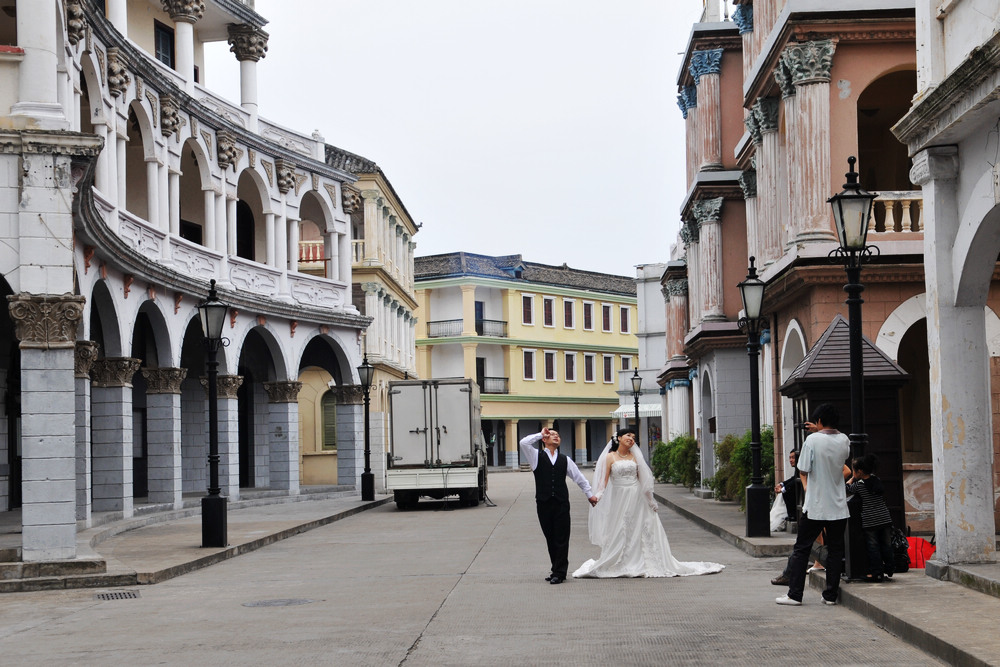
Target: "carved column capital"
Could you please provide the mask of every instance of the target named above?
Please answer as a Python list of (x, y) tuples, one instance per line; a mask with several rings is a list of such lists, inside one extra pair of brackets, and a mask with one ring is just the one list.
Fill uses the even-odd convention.
[(684, 246), (687, 247), (699, 241), (699, 234), (698, 225), (692, 220), (683, 220), (679, 233)]
[(206, 8), (205, 0), (161, 0), (163, 11), (167, 13), (173, 21), (178, 22), (195, 23), (202, 18), (205, 12)]
[(132, 378), (138, 370), (141, 364), (141, 359), (122, 357), (114, 357), (95, 360), (91, 372), (94, 387), (132, 387)]
[(761, 130), (756, 117), (751, 108), (749, 113), (744, 117), (744, 123), (749, 133), (754, 144), (759, 145), (762, 143), (763, 137)]
[(263, 383), (271, 403), (292, 403), (297, 402), (298, 394), (302, 387), (302, 383), (297, 381), (280, 381), (276, 382), (267, 382)]
[(230, 51), (235, 54), (238, 61), (242, 62), (247, 60), (256, 62), (265, 57), (268, 47), (268, 33), (259, 28), (245, 24), (228, 24), (228, 42), (230, 46)]
[(377, 295), (382, 289), (382, 284), (375, 282), (365, 282), (360, 285), (362, 289), (367, 295), (368, 293)]
[(953, 180), (957, 178), (959, 172), (958, 149), (956, 145), (931, 147), (918, 152), (912, 159), (913, 165), (909, 174), (910, 181), (917, 185), (923, 186), (934, 180)]
[(820, 82), (827, 82), (831, 80), (832, 59), (837, 45), (831, 40), (823, 40), (789, 44), (781, 54), (781, 61), (792, 74), (792, 78), (795, 85), (802, 85)]
[(780, 88), (782, 93), (782, 98), (786, 99), (795, 95), (796, 91), (792, 73), (784, 59), (779, 59), (774, 71), (774, 77)]
[(721, 209), (724, 197), (696, 201), (692, 206), (692, 213), (699, 226), (707, 222), (717, 221), (721, 220)]
[(89, 379), (91, 369), (98, 356), (99, 350), (99, 346), (95, 341), (83, 340), (78, 340), (75, 344), (75, 377), (85, 379)]
[(147, 383), (147, 394), (181, 394), (181, 385), (187, 374), (187, 368), (143, 368), (141, 371)]
[(112, 97), (116, 97), (122, 94), (126, 91), (131, 80), (126, 61), (119, 47), (111, 47), (107, 49), (107, 76), (109, 91)]
[(756, 170), (751, 169), (742, 172), (738, 180), (745, 199), (753, 198), (757, 196), (757, 179)]
[(753, 32), (754, 28), (753, 17), (753, 4), (742, 4), (737, 6), (732, 15), (733, 22), (736, 24), (741, 35)]
[[(243, 377), (238, 375), (217, 375), (217, 388), (218, 398), (223, 399), (237, 399), (237, 392), (243, 381)], [(208, 385), (207, 377), (201, 376), (200, 382), (207, 395)]]
[(674, 279), (666, 282), (664, 289), (672, 296), (686, 296), (688, 293), (688, 279)]
[(346, 385), (335, 387), (330, 390), (335, 396), (337, 404), (346, 405), (359, 405), (363, 404), (364, 397), (361, 385)]
[(345, 213), (349, 215), (355, 213), (361, 205), (361, 199), (357, 190), (353, 188), (342, 185), (341, 192), (342, 207)]
[(697, 86), (701, 76), (713, 73), (719, 73), (721, 70), (721, 60), (724, 49), (718, 48), (719, 49), (697, 50), (692, 52), (689, 68), (690, 73), (694, 79)]
[(688, 110), (697, 107), (697, 87), (693, 85), (683, 87), (680, 94), (678, 94), (677, 100), (683, 116), (686, 119), (688, 115)]
[(8, 296), (9, 311), (15, 326), (15, 335), (20, 342), (20, 349), (71, 349), (75, 347), (77, 329), (86, 299), (82, 296), (76, 296), (68, 293), (63, 295), (37, 295), (24, 293)]
[(180, 109), (177, 98), (170, 94), (165, 94), (160, 96), (160, 125), (163, 136), (169, 137), (179, 130), (181, 124)]
[(81, 0), (67, 0), (65, 4), (67, 33), (67, 38), (70, 43), (75, 45), (84, 39), (88, 26), (88, 22), (82, 4)]
[(752, 108), (753, 114), (761, 134), (766, 134), (772, 132), (776, 132), (778, 128), (778, 122), (779, 100), (773, 97), (759, 97), (755, 102)]

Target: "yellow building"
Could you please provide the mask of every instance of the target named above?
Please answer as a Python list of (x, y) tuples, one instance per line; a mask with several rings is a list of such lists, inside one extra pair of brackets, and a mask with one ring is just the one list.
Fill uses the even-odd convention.
[(605, 445), (615, 425), (612, 414), (619, 404), (619, 371), (634, 368), (638, 351), (635, 283), (631, 278), (527, 262), (519, 255), (493, 257), (462, 252), (416, 258), (414, 265), (417, 308), (416, 342), (417, 370), (422, 378), (465, 377), (476, 380), (481, 389), (483, 430), (488, 444), (489, 465), (516, 466), (518, 462), (518, 439), (548, 426), (560, 430), (563, 452), (578, 462), (593, 460)]

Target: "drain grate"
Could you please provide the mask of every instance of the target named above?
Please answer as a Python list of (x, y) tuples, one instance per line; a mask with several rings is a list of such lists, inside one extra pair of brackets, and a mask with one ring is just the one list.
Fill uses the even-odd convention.
[(140, 597), (138, 591), (128, 590), (124, 590), (122, 591), (114, 591), (95, 594), (95, 599), (104, 601), (108, 601), (132, 599), (137, 599)]
[(263, 600), (243, 603), (243, 607), (277, 607), (303, 605), (312, 603), (315, 600), (307, 599), (275, 599), (273, 600)]

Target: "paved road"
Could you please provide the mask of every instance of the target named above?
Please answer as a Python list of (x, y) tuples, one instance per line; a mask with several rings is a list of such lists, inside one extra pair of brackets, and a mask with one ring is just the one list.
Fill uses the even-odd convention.
[[(131, 588), (139, 598), (104, 601), (94, 597), (110, 591), (79, 590), (4, 595), (0, 602), (0, 654), (3, 665), (187, 665), (203, 662), (215, 665), (403, 665), (407, 667), (465, 665), (680, 665), (779, 664), (792, 655), (816, 665), (943, 665), (845, 608), (821, 605), (818, 591), (808, 590), (802, 608), (778, 607), (773, 600), (782, 591), (767, 581), (781, 566), (780, 559), (754, 559), (666, 509), (660, 513), (678, 559), (725, 562), (727, 569), (716, 575), (675, 579), (579, 580), (552, 587), (542, 580), (548, 569), (544, 543), (535, 519), (532, 478), (526, 473), (491, 475), (490, 495), (497, 507), (446, 509), (445, 503), (429, 501), (406, 513), (388, 504), (212, 567), (153, 586)], [(597, 554), (586, 538), (586, 503), (578, 491), (574, 499), (571, 567)]]

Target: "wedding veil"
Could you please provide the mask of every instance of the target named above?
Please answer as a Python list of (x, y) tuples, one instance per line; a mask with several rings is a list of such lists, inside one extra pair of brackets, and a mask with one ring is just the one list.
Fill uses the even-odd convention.
[[(614, 492), (614, 485), (605, 485), (609, 463), (609, 455), (614, 439), (607, 443), (597, 461), (591, 486), (593, 492), (600, 499), (596, 506), (591, 507), (588, 518), (589, 539), (594, 545), (602, 546), (612, 527), (608, 525)], [(656, 504), (653, 495), (653, 475), (645, 461), (640, 447), (636, 445), (631, 448), (631, 453), (635, 456), (638, 472), (638, 481), (641, 493), (651, 507)]]

